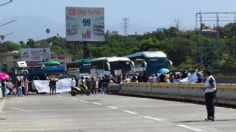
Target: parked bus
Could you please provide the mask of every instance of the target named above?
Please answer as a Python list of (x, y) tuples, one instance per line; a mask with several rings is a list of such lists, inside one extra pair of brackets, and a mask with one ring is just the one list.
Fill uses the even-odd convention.
[(74, 61), (71, 63), (67, 63), (67, 70), (68, 74), (76, 76), (79, 76), (79, 74), (90, 74), (90, 64), (92, 59), (81, 59)]
[(101, 57), (103, 58), (98, 58), (92, 59), (91, 64), (91, 74), (95, 76), (114, 75), (112, 76), (119, 75), (124, 75), (132, 70), (133, 66), (133, 62), (127, 57)]
[(172, 66), (172, 62), (168, 59), (166, 54), (164, 52), (160, 51), (145, 51), (141, 52), (137, 52), (129, 55), (128, 56), (134, 63), (134, 69), (132, 69), (136, 72), (141, 72), (145, 73), (150, 76), (150, 75), (158, 73), (158, 71), (162, 68), (168, 68)]

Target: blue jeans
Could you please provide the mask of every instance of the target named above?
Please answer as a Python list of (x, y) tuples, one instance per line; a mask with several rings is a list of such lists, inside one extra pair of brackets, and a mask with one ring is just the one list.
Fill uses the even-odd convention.
[(2, 96), (5, 97), (5, 92), (6, 88), (4, 87), (0, 88), (2, 89)]
[(107, 87), (102, 87), (101, 89), (101, 93), (106, 93), (107, 91)]
[(21, 97), (23, 96), (22, 91), (22, 86), (18, 86), (17, 89), (17, 93), (18, 97), (22, 96)]

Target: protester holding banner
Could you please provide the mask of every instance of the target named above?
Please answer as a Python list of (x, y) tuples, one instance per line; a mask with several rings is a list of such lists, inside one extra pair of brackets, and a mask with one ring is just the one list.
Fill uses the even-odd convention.
[(53, 82), (52, 77), (49, 77), (49, 85), (50, 91), (50, 95), (52, 95), (53, 86)]
[(56, 79), (55, 75), (51, 75), (49, 78), (49, 83), (50, 91), (50, 95), (53, 95), (55, 93), (56, 95), (56, 83), (57, 79)]

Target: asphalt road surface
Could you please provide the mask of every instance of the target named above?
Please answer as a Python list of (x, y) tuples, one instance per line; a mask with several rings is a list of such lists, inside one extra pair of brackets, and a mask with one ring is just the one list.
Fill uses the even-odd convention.
[(24, 97), (19, 97), (11, 96), (6, 98), (0, 102), (0, 132), (199, 132), (203, 131), (208, 132), (236, 132), (236, 109), (219, 107), (216, 108), (216, 121), (205, 122), (206, 114), (205, 106), (201, 105), (181, 102), (167, 101), (155, 99), (110, 95), (101, 95), (101, 94), (86, 96), (87, 95), (73, 97), (68, 94), (59, 94), (52, 96), (45, 94), (41, 94), (37, 95), (31, 95)]

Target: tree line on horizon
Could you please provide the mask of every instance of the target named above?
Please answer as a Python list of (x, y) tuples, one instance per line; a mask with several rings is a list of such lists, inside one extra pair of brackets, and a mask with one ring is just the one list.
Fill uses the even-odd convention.
[[(215, 69), (227, 69), (236, 68), (236, 23), (231, 23), (219, 28), (220, 37), (217, 40), (217, 36), (216, 32), (187, 31), (181, 31), (175, 27), (171, 27), (162, 31), (154, 31), (150, 33), (146, 33), (142, 35), (130, 35), (126, 36), (118, 35), (110, 35), (109, 30), (105, 34), (106, 42), (88, 42), (89, 52), (90, 59), (91, 58), (113, 56), (125, 56), (135, 52), (144, 51), (162, 51), (166, 53), (168, 57), (173, 63), (174, 68), (179, 69), (200, 69), (204, 68)], [(72, 55), (72, 59), (75, 60), (83, 58), (83, 42), (67, 42), (64, 38), (57, 36), (46, 39), (36, 41), (32, 39), (28, 39), (27, 42), (20, 41), (19, 43), (15, 43), (10, 41), (3, 42), (0, 46), (0, 52), (6, 52), (15, 50), (19, 50), (22, 48), (43, 48), (50, 47), (52, 52), (59, 54), (68, 54)]]

